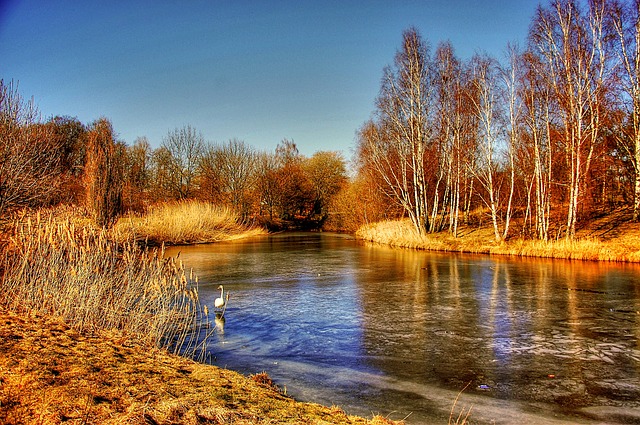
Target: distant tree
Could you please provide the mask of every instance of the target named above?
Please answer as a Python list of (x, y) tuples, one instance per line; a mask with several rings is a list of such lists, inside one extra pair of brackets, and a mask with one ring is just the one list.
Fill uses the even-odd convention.
[(88, 133), (88, 141), (87, 162), (85, 170), (85, 175), (87, 191), (87, 205), (92, 213), (95, 221), (99, 226), (108, 228), (114, 224), (122, 210), (123, 161), (124, 147), (116, 144), (111, 123), (106, 119), (102, 118), (92, 124)]
[(125, 209), (137, 211), (143, 211), (148, 200), (151, 183), (151, 162), (152, 150), (149, 142), (146, 137), (138, 137), (132, 146), (126, 147), (124, 186), (123, 199), (125, 203)]
[(273, 221), (275, 216), (277, 216), (281, 198), (280, 188), (281, 186), (279, 168), (275, 154), (264, 152), (258, 154), (256, 167), (256, 188), (259, 199), (259, 215), (263, 216), (267, 213), (269, 221)]
[(311, 183), (303, 167), (304, 158), (299, 152), (295, 143), (290, 140), (284, 139), (277, 147), (275, 156), (278, 166), (277, 170), (274, 177), (278, 185), (277, 203), (280, 211), (281, 218), (288, 220), (296, 219), (297, 216), (307, 216), (312, 207), (312, 201), (313, 197)]
[(329, 214), (328, 209), (332, 199), (341, 189), (347, 182), (345, 163), (339, 152), (323, 151), (318, 151), (310, 158), (305, 161), (304, 168), (311, 185), (313, 196), (313, 206), (309, 214), (320, 217), (321, 222), (325, 221)]
[(258, 157), (256, 152), (242, 140), (232, 139), (220, 145), (210, 145), (205, 148), (200, 165), (200, 184), (206, 187), (210, 199), (230, 206), (241, 215), (247, 216), (250, 212), (257, 175), (257, 165)]
[(60, 156), (59, 173), (60, 185), (60, 189), (57, 197), (59, 202), (69, 203), (73, 204), (84, 203), (85, 197), (85, 189), (82, 176), (83, 176), (87, 153), (87, 127), (76, 118), (56, 116), (45, 124), (50, 128), (50, 141), (56, 148)]
[(329, 230), (338, 231), (356, 232), (363, 225), (382, 220), (395, 218), (399, 216), (399, 211), (393, 209), (395, 205), (379, 192), (379, 186), (364, 173), (358, 173), (357, 176), (342, 185), (339, 192), (332, 197), (329, 203), (330, 214), (322, 227)]
[(60, 153), (52, 139), (52, 128), (39, 122), (39, 113), (32, 100), (27, 101), (23, 99), (18, 90), (17, 84), (7, 83), (0, 79), (0, 215), (4, 215), (7, 211), (17, 208), (29, 206), (39, 206), (50, 202), (57, 195), (60, 185), (60, 168), (61, 162)]
[(177, 173), (171, 152), (165, 146), (161, 146), (151, 152), (151, 198), (154, 202), (174, 200), (179, 199), (179, 193), (178, 189), (179, 185), (176, 177)]
[(163, 195), (176, 199), (186, 199), (195, 196), (196, 190), (196, 179), (203, 152), (205, 146), (203, 136), (189, 125), (170, 131), (164, 139), (158, 155), (154, 155), (154, 165), (157, 170), (156, 174), (161, 178), (160, 182)]

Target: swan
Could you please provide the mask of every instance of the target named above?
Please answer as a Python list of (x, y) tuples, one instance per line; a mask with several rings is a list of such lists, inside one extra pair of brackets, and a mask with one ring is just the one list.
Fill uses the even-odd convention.
[[(216, 298), (214, 302), (214, 306), (219, 309), (224, 307), (226, 303), (226, 301), (224, 297), (224, 289), (222, 285), (221, 285), (217, 288), (221, 290), (221, 292), (220, 297)], [(227, 293), (227, 297), (228, 299), (228, 295)]]

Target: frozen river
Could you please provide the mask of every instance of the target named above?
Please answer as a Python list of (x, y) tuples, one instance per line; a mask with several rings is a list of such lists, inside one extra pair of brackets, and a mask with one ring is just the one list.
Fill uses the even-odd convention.
[(297, 399), (342, 407), (346, 412), (368, 416), (379, 414), (411, 424), (447, 423), (455, 397), (465, 386), (455, 410), (472, 408), (470, 418), (473, 423), (584, 423), (640, 423), (640, 266), (584, 262), (512, 259), (496, 257), (433, 253), (365, 245), (343, 235), (307, 233), (274, 235), (241, 242), (169, 248), (167, 255), (177, 255), (200, 276), (200, 297), (212, 308), (220, 283), (231, 294), (223, 330), (218, 327), (210, 342), (211, 363), (248, 374), (266, 371), (278, 386)]

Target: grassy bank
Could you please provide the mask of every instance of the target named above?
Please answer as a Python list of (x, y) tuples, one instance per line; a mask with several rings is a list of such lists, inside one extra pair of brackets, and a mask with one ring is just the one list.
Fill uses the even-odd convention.
[[(198, 279), (177, 260), (163, 258), (162, 248), (149, 252), (138, 242), (142, 239), (163, 243), (203, 242), (256, 234), (254, 230), (238, 224), (234, 217), (196, 204), (176, 204), (153, 211), (149, 216), (129, 218), (110, 231), (95, 229), (82, 216), (68, 210), (53, 210), (24, 214), (11, 226), (5, 226), (0, 262), (0, 422), (4, 424), (219, 424), (392, 424), (381, 416), (370, 420), (346, 415), (340, 408), (297, 402), (278, 391), (265, 373), (250, 377), (191, 361), (202, 353), (202, 340), (190, 337), (214, 331), (215, 327), (209, 326), (207, 307), (201, 304), (198, 295)], [(171, 220), (189, 225), (170, 233)]]
[(264, 229), (244, 223), (237, 215), (227, 208), (215, 206), (208, 203), (196, 201), (184, 201), (172, 203), (160, 204), (152, 207), (143, 215), (131, 215), (120, 218), (112, 230), (112, 237), (117, 240), (131, 240), (144, 241), (157, 245), (161, 243), (170, 244), (183, 244), (206, 243), (233, 240), (266, 233)]
[(364, 226), (357, 231), (356, 236), (363, 240), (397, 247), (438, 251), (475, 253), (529, 257), (536, 257), (568, 259), (628, 262), (640, 262), (640, 225), (626, 220), (603, 220), (593, 222), (590, 227), (581, 229), (574, 240), (559, 239), (547, 241), (512, 238), (506, 241), (496, 242), (491, 228), (461, 228), (458, 237), (454, 237), (446, 231), (433, 234), (420, 235), (414, 228), (409, 220), (387, 221), (375, 223)]
[(150, 252), (131, 242), (119, 243), (111, 239), (106, 231), (87, 227), (77, 227), (71, 219), (59, 219), (59, 215), (49, 211), (36, 214), (15, 224), (6, 247), (0, 256), (0, 263), (3, 273), (0, 283), (0, 305), (9, 310), (25, 314), (33, 312), (59, 317), (79, 332), (88, 333), (102, 330), (122, 332), (123, 336), (147, 347), (158, 347), (174, 351), (183, 350), (194, 356), (198, 348), (189, 336), (207, 326), (207, 315), (198, 298), (197, 279), (174, 259), (164, 259), (162, 249)]
[(0, 423), (8, 425), (37, 424), (43, 425), (74, 424), (189, 424), (342, 424), (381, 425), (394, 423), (378, 416), (368, 420), (348, 415), (338, 408), (297, 402), (281, 393), (264, 373), (247, 377), (231, 371), (201, 364), (158, 350), (151, 350), (130, 341), (118, 331), (86, 333), (79, 332), (60, 320), (36, 314), (19, 315), (0, 309)]

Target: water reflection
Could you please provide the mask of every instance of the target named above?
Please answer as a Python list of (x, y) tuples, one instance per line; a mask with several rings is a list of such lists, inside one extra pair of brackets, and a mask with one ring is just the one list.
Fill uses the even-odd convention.
[(212, 303), (219, 283), (232, 292), (225, 323), (210, 347), (217, 364), (249, 373), (265, 371), (297, 397), (342, 406), (355, 413), (397, 412), (399, 419), (412, 412), (409, 423), (447, 419), (451, 403), (458, 391), (470, 383), (464, 397), (473, 404), (477, 422), (501, 423), (512, 418), (490, 400), (509, 400), (509, 412), (519, 412), (516, 421), (536, 410), (553, 416), (570, 415), (570, 421), (586, 420), (584, 407), (603, 405), (631, 409), (640, 407), (639, 285), (634, 284), (640, 275), (638, 266), (543, 260), (522, 260), (453, 254), (448, 255), (361, 245), (345, 236), (315, 235), (281, 235), (240, 243), (177, 248), (205, 285), (200, 294)]

